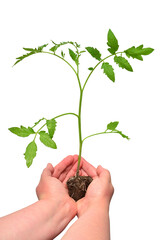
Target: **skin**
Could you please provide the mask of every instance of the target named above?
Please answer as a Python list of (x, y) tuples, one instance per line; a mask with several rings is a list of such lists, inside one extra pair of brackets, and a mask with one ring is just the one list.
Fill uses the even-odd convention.
[(110, 240), (109, 205), (114, 190), (112, 185), (109, 171), (99, 166), (97, 169), (82, 158), (79, 173), (82, 176), (90, 176), (94, 179), (89, 186), (85, 197), (76, 202), (71, 198), (69, 197), (66, 182), (70, 177), (76, 174), (78, 155), (67, 157), (53, 168), (53, 166), (49, 163), (42, 173), (40, 181), (36, 189), (36, 191), (39, 201), (25, 208), (4, 217), (0, 218), (0, 239), (5, 240), (51, 240), (61, 233), (71, 220), (77, 215), (78, 219), (70, 228), (66, 233), (62, 239), (65, 240), (81, 240), (85, 239), (94, 240)]
[[(85, 239), (86, 240), (110, 240), (110, 232), (109, 211), (109, 207), (110, 203), (114, 190), (111, 181), (111, 177), (109, 171), (100, 166), (99, 165), (97, 169), (95, 168), (85, 160), (82, 157), (80, 168), (80, 172), (79, 172), (81, 176), (91, 176), (93, 179), (92, 183), (89, 186), (87, 190), (86, 196), (78, 201), (77, 202), (77, 213), (78, 219), (70, 228), (66, 233), (62, 239), (63, 240), (77, 240), (75, 239), (81, 240)], [(78, 157), (76, 154), (73, 159), (69, 158), (69, 160), (65, 159), (57, 165), (54, 169), (54, 176), (58, 178), (64, 185), (66, 188), (66, 182), (68, 178), (75, 175), (77, 167), (77, 163)]]
[(69, 197), (65, 188), (63, 184), (57, 179), (52, 176), (54, 171), (53, 165), (49, 164), (44, 170), (41, 176), (40, 182), (36, 190), (39, 201), (27, 207), (9, 215), (4, 217), (0, 218), (0, 239), (5, 240), (50, 240), (56, 237), (67, 225), (73, 218), (76, 214), (76, 204), (74, 200)]

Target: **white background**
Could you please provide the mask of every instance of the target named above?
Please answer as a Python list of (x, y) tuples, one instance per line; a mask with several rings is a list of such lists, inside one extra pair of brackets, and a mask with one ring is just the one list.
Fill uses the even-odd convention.
[[(115, 191), (110, 210), (112, 240), (123, 239), (128, 240), (163, 239), (163, 231), (162, 227), (163, 217), (163, 151), (163, 124), (162, 105), (163, 101), (162, 86), (162, 56), (163, 52), (162, 45), (163, 41), (162, 32), (162, 6), (160, 0), (151, 1), (139, 0), (134, 2), (126, 0), (122, 1), (73, 1), (36, 0), (34, 1), (7, 0), (1, 3), (0, 10), (1, 35), (0, 68), (0, 150), (0, 217), (8, 214), (31, 204), (36, 201), (35, 189), (37, 185), (42, 171), (49, 161), (55, 165), (67, 155), (78, 153), (78, 131), (76, 117), (68, 116), (58, 119), (57, 128), (55, 138), (58, 148), (57, 150), (48, 149), (38, 142), (38, 153), (30, 169), (26, 168), (23, 154), (27, 145), (32, 138), (19, 138), (8, 131), (9, 127), (24, 125), (25, 126), (32, 126), (34, 122), (43, 117), (50, 118), (65, 112), (77, 112), (79, 96), (78, 84), (74, 74), (65, 63), (50, 55), (37, 54), (25, 60), (12, 68), (15, 58), (25, 53), (21, 47), (37, 47), (52, 40), (56, 42), (67, 41), (75, 41), (80, 43), (83, 49), (87, 46), (97, 47), (102, 53), (102, 57), (107, 55), (106, 39), (108, 30), (110, 27), (118, 39), (120, 47), (122, 51), (134, 45), (137, 46), (143, 43), (145, 47), (151, 47), (156, 50), (149, 56), (145, 56), (143, 62), (130, 58), (130, 62), (134, 69), (133, 73), (118, 68), (113, 62), (116, 75), (116, 83), (111, 82), (102, 72), (100, 68), (96, 70), (90, 79), (84, 93), (82, 115), (83, 137), (96, 132), (104, 130), (110, 121), (119, 121), (119, 128), (132, 139), (128, 141), (115, 134), (95, 137), (87, 140), (83, 148), (83, 156), (96, 167), (100, 164), (110, 170)], [(81, 74), (82, 84), (88, 72), (87, 68), (96, 65), (96, 60), (85, 54), (81, 63)]]

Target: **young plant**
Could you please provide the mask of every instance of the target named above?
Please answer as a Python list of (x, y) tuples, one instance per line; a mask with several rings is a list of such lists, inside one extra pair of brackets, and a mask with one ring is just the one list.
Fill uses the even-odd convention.
[[(123, 133), (118, 128), (119, 121), (111, 122), (107, 124), (106, 128), (100, 132), (92, 134), (83, 138), (82, 136), (81, 113), (82, 105), (83, 93), (88, 82), (90, 78), (95, 71), (97, 67), (101, 66), (104, 74), (113, 82), (115, 82), (115, 76), (114, 69), (110, 63), (108, 62), (109, 58), (114, 58), (114, 62), (121, 68), (133, 73), (133, 69), (129, 62), (127, 58), (131, 58), (143, 61), (143, 55), (148, 55), (153, 52), (154, 49), (150, 48), (145, 48), (141, 45), (137, 47), (133, 46), (123, 51), (119, 51), (119, 45), (118, 41), (113, 32), (109, 29), (107, 36), (107, 51), (106, 55), (102, 58), (101, 52), (96, 48), (88, 46), (83, 50), (78, 43), (69, 41), (67, 42), (62, 42), (58, 44), (52, 41), (52, 46), (47, 50), (48, 43), (36, 48), (23, 48), (27, 53), (17, 58), (17, 60), (14, 65), (15, 65), (23, 60), (28, 57), (38, 53), (49, 54), (53, 55), (67, 64), (74, 73), (79, 85), (80, 93), (78, 113), (74, 113), (70, 112), (61, 114), (50, 119), (42, 118), (35, 123), (32, 127), (27, 127), (22, 126), (9, 128), (10, 131), (18, 136), (23, 137), (27, 137), (30, 135), (34, 135), (33, 141), (29, 143), (24, 154), (25, 155), (26, 163), (27, 167), (30, 167), (36, 155), (37, 150), (36, 139), (39, 136), (41, 142), (46, 146), (55, 149), (57, 148), (56, 144), (53, 139), (54, 134), (56, 129), (56, 120), (61, 117), (70, 114), (76, 117), (78, 122), (79, 144), (79, 151), (78, 164), (77, 168), (76, 177), (80, 176), (79, 175), (79, 171), (83, 144), (88, 138), (102, 134), (118, 133), (120, 135), (124, 138), (129, 139), (129, 137)], [(89, 73), (82, 87), (79, 73), (79, 69), (80, 57), (86, 53), (87, 53), (97, 60), (97, 64), (88, 68)], [(68, 49), (68, 53), (71, 58), (72, 63), (66, 59), (67, 53), (63, 52), (62, 47), (65, 45), (71, 46)], [(36, 132), (35, 127), (40, 124), (39, 128)], [(44, 131), (46, 127), (47, 131)]]

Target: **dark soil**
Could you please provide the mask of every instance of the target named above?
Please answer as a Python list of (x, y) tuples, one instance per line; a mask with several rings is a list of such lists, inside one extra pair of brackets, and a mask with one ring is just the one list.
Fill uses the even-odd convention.
[(75, 177), (76, 176), (69, 178), (67, 182), (67, 185), (70, 198), (71, 197), (76, 201), (77, 201), (85, 196), (87, 189), (89, 185), (92, 181), (93, 179), (89, 176), (81, 176)]

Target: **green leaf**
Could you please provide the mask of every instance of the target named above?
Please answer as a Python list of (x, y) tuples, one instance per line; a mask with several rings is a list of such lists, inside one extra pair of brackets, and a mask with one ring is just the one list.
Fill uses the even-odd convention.
[(25, 50), (30, 52), (26, 54), (16, 58), (18, 60), (14, 63), (13, 67), (14, 66), (21, 61), (27, 57), (28, 57), (34, 54), (38, 53), (42, 51), (44, 47), (45, 47), (49, 44), (45, 44), (41, 46), (39, 46), (39, 47), (34, 49), (32, 48), (22, 48)]
[(40, 46), (39, 46), (37, 50), (36, 48), (37, 52), (41, 52), (43, 49), (44, 48), (49, 44), (45, 44)]
[(101, 59), (101, 54), (98, 49), (91, 47), (87, 47), (85, 48), (91, 55), (91, 56), (100, 61)]
[(27, 137), (31, 134), (34, 134), (35, 133), (33, 129), (29, 127), (27, 128), (23, 126), (19, 127), (21, 128), (15, 127), (9, 128), (10, 131), (18, 136), (23, 137)]
[(110, 122), (107, 126), (107, 130), (115, 130), (119, 123), (120, 122), (116, 121), (114, 122)]
[(118, 131), (114, 132), (119, 134), (124, 138), (125, 138), (129, 140), (130, 138), (126, 135), (122, 133), (123, 132), (116, 130)]
[(91, 67), (89, 68), (87, 69), (91, 71), (95, 68)]
[(101, 67), (101, 69), (103, 69), (105, 74), (106, 74), (108, 78), (114, 82), (115, 82), (115, 76), (113, 67), (108, 63), (106, 62), (107, 63), (104, 62)]
[(75, 54), (73, 50), (69, 49), (69, 54), (73, 61), (75, 61), (76, 65), (77, 63), (78, 65), (77, 54)]
[(64, 59), (65, 55), (65, 54), (62, 50), (61, 52), (61, 55)]
[(56, 144), (51, 138), (48, 133), (44, 132), (46, 131), (43, 131), (39, 132), (40, 136), (40, 140), (45, 146), (55, 149), (57, 148)]
[(14, 63), (13, 67), (14, 66), (21, 61), (26, 58), (36, 53), (37, 52), (31, 51), (33, 52), (30, 52), (26, 54), (16, 58), (18, 60)]
[(141, 45), (136, 48), (135, 46), (134, 46), (124, 51), (125, 52), (127, 57), (130, 57), (135, 58), (142, 61), (143, 60), (142, 55), (148, 55), (150, 54), (155, 50), (151, 48), (143, 48), (143, 45)]
[(53, 138), (54, 133), (56, 129), (56, 121), (53, 117), (53, 119), (49, 120), (46, 121), (46, 126), (47, 124), (48, 131), (50, 138)]
[(35, 142), (33, 141), (30, 143), (29, 143), (24, 154), (25, 155), (26, 163), (26, 164), (28, 168), (30, 167), (32, 163), (34, 158), (35, 158), (37, 150), (37, 146)]
[(119, 66), (120, 67), (123, 69), (125, 68), (127, 70), (133, 72), (133, 70), (129, 62), (123, 57), (119, 56), (115, 56), (114, 58), (115, 64), (116, 62)]
[(119, 48), (118, 41), (114, 34), (111, 30), (112, 29), (109, 29), (107, 37), (107, 44), (110, 48), (108, 50), (111, 54), (115, 54), (115, 53), (118, 49)]
[(56, 45), (54, 46), (48, 50), (51, 51), (55, 53), (56, 49), (57, 51), (58, 46)]
[(31, 48), (23, 48), (24, 50), (29, 51), (35, 51), (35, 49)]

